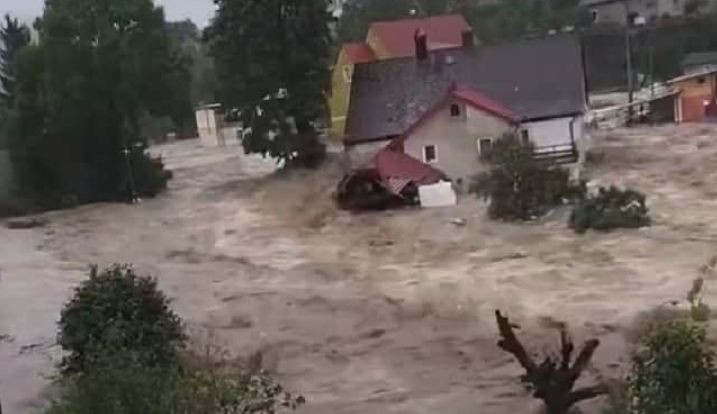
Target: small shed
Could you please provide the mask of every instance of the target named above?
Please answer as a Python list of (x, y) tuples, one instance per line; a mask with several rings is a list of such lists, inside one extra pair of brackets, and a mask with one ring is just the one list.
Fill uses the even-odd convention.
[(717, 92), (717, 68), (680, 76), (668, 81), (667, 84), (679, 91), (674, 103), (675, 120), (678, 122), (706, 122), (708, 118), (712, 118)]
[(195, 114), (198, 134), (202, 145), (206, 147), (217, 147), (226, 145), (223, 134), (224, 122), (224, 116), (221, 104), (216, 103), (201, 106), (195, 109)]

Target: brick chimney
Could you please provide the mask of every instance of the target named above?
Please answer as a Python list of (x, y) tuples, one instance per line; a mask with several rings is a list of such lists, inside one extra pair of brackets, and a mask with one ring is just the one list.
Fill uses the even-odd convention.
[(462, 31), (462, 46), (466, 49), (473, 49), (475, 44), (475, 40), (474, 35), (471, 29), (466, 29)]
[(418, 61), (423, 61), (427, 60), (428, 56), (428, 42), (426, 33), (421, 29), (417, 29), (414, 36), (415, 46), (415, 56)]

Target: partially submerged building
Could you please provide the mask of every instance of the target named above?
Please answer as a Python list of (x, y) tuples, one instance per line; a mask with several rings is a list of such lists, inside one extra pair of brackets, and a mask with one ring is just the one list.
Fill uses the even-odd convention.
[(582, 50), (578, 39), (571, 35), (557, 35), (495, 46), (478, 48), (474, 45), (472, 35), (463, 36), (462, 44), (457, 47), (433, 50), (428, 46), (431, 42), (426, 32), (419, 30), (414, 35), (414, 52), (411, 56), (356, 64), (353, 73), (344, 144), (348, 163), (354, 169), (360, 169), (372, 163), (376, 154), (384, 148), (400, 152), (438, 169), (455, 181), (470, 178), (485, 167), (482, 155), (491, 150), (492, 143), (506, 133), (513, 133), (534, 143), (536, 152), (567, 162), (577, 161), (583, 138), (583, 118), (587, 108), (586, 84)]

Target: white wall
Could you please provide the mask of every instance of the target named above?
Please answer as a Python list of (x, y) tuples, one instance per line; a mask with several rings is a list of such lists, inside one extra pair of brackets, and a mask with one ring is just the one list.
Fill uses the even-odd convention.
[(484, 166), (481, 162), (478, 147), (478, 140), (482, 138), (497, 139), (514, 128), (507, 121), (467, 106), (459, 102), (453, 102), (461, 107), (461, 116), (453, 118), (450, 114), (450, 105), (432, 117), (408, 138), (404, 145), (405, 153), (423, 162), (423, 155), (424, 147), (428, 145), (436, 145), (438, 161), (431, 165), (447, 174), (452, 179), (467, 179), (479, 172)]
[(202, 109), (198, 109), (195, 113), (197, 128), (200, 140), (203, 146), (210, 147), (222, 146), (225, 144), (224, 137), (221, 132), (222, 124), (221, 114), (219, 114), (212, 108), (204, 108)]
[[(557, 146), (566, 148), (556, 148), (559, 149), (566, 149), (573, 144), (573, 137), (576, 144), (582, 139), (583, 131), (583, 120), (581, 115), (574, 117), (566, 117), (540, 121), (523, 123), (520, 128), (529, 131), (529, 137), (538, 150), (542, 147)], [(571, 121), (572, 123), (572, 137), (571, 134)]]

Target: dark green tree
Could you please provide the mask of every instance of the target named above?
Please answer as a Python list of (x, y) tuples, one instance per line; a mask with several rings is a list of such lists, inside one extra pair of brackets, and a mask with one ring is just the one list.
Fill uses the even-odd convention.
[(29, 44), (30, 40), (30, 31), (26, 26), (19, 23), (17, 19), (12, 18), (8, 15), (5, 15), (3, 23), (0, 23), (0, 148), (4, 147), (6, 143), (7, 128), (6, 127), (9, 117), (9, 112), (13, 104), (13, 93), (16, 68), (14, 63), (20, 50)]
[(12, 18), (6, 14), (4, 18), (5, 22), (0, 24), (0, 98), (5, 107), (12, 107), (12, 93), (15, 76), (15, 70), (13, 66), (18, 53), (21, 49), (29, 44), (30, 40), (30, 30), (24, 25), (20, 24), (16, 18)]
[(10, 121), (11, 135), (10, 150), (21, 190), (48, 207), (55, 207), (65, 203), (120, 199), (128, 197), (134, 182), (142, 181), (145, 177), (131, 175), (129, 166), (138, 171), (145, 170), (144, 165), (131, 165), (135, 163), (150, 163), (149, 157), (143, 155), (143, 148), (146, 140), (141, 131), (141, 121), (146, 115), (171, 115), (172, 87), (175, 74), (184, 70), (183, 63), (173, 56), (166, 31), (163, 12), (149, 0), (47, 0), (43, 17), (39, 25), (39, 43), (19, 58), (15, 92), (18, 101)]
[(242, 141), (247, 153), (259, 153), (286, 162), (304, 162), (311, 164), (312, 154), (321, 152), (314, 123), (327, 117), (326, 97), (330, 84), (330, 57), (331, 39), (329, 25), (331, 18), (326, 0), (214, 0), (219, 10), (205, 34), (215, 63), (222, 94), (220, 98), (227, 107), (241, 109), (244, 125), (249, 127)]
[(122, 354), (134, 361), (150, 367), (174, 367), (178, 361), (177, 351), (183, 346), (185, 338), (179, 317), (173, 312), (165, 295), (158, 290), (156, 281), (150, 277), (137, 275), (130, 267), (116, 265), (100, 272), (96, 267), (91, 269), (89, 278), (76, 289), (72, 298), (63, 308), (60, 319), (58, 341), (67, 354), (62, 363), (63, 370), (68, 373), (87, 372), (97, 363), (103, 363), (105, 358)]

